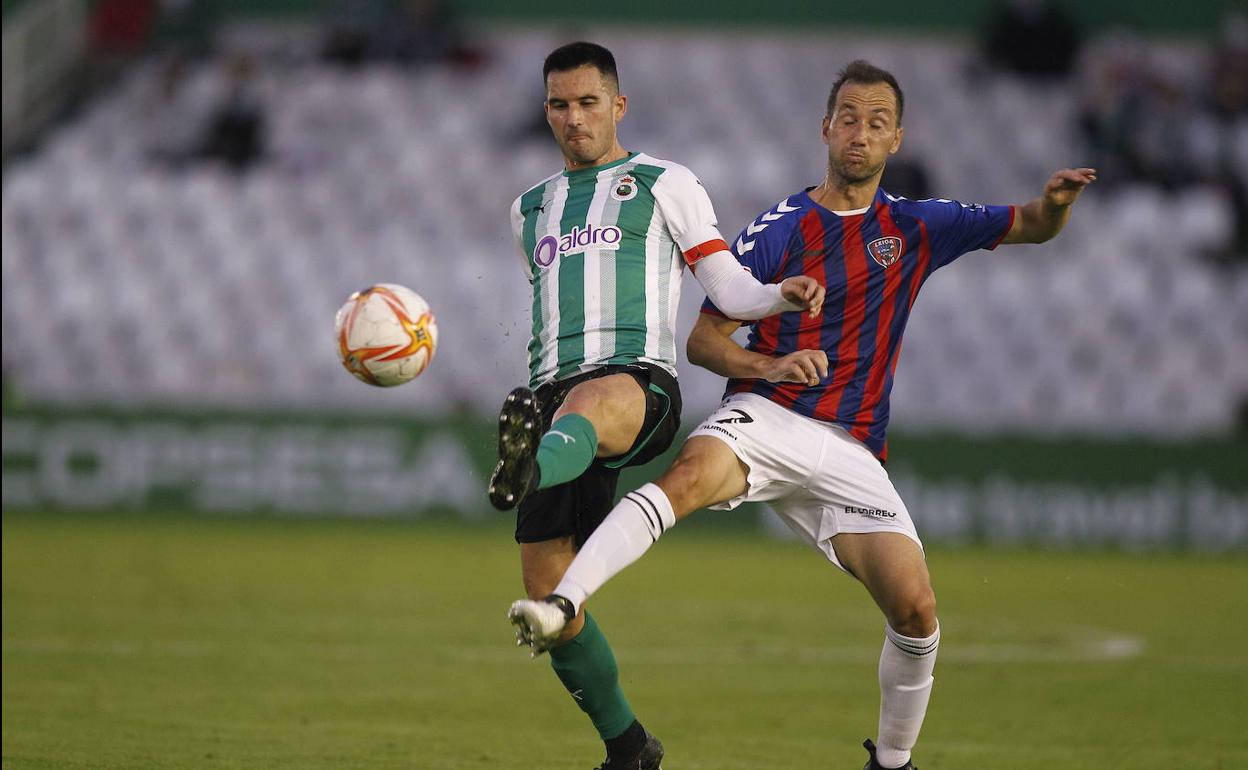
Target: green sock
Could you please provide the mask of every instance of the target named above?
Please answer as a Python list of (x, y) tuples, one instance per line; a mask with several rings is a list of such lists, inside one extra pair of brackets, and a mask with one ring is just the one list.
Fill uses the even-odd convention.
[(604, 741), (622, 735), (636, 719), (620, 687), (616, 660), (607, 640), (590, 614), (586, 611), (584, 627), (581, 632), (569, 642), (551, 649), (550, 656), (552, 667), (581, 710), (588, 715)]
[(575, 479), (588, 469), (596, 454), (598, 443), (596, 432), (591, 422), (580, 414), (568, 414), (555, 421), (548, 432), (541, 438), (537, 454), (537, 461), (540, 472), (538, 489), (546, 489)]

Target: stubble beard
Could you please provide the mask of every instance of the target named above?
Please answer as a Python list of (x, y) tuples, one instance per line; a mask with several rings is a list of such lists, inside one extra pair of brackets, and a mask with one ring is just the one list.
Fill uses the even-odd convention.
[(608, 148), (604, 145), (601, 147), (599, 142), (582, 143), (574, 146), (570, 140), (564, 146), (564, 153), (578, 165), (587, 165), (592, 163), (606, 154)]
[(860, 185), (870, 180), (880, 173), (884, 166), (883, 162), (869, 167), (860, 165), (852, 167), (839, 157), (833, 156), (830, 163), (833, 178), (839, 185), (850, 186)]

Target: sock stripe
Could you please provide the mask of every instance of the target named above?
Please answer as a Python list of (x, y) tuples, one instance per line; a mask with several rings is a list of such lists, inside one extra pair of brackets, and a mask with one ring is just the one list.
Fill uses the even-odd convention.
[(648, 533), (652, 539), (652, 543), (657, 542), (656, 530), (661, 532), (650, 512), (642, 502), (634, 498), (635, 493), (629, 493), (624, 497), (631, 502), (642, 512), (646, 522)]
[(639, 491), (635, 491), (631, 494), (634, 494), (648, 504), (659, 524), (659, 534), (665, 533), (666, 527), (664, 523), (658, 507), (656, 503), (648, 497), (643, 494)]
[(928, 645), (924, 646), (907, 645), (889, 636), (889, 640), (899, 649), (904, 653), (913, 657), (921, 657), (934, 653), (938, 645), (939, 640), (934, 641)]
[(886, 638), (904, 653), (912, 657), (921, 658), (935, 653), (940, 641), (940, 634), (939, 629), (926, 639), (917, 639), (903, 636), (886, 625)]
[(652, 542), (656, 539), (654, 533), (657, 527), (650, 512), (642, 502), (634, 498), (634, 493), (629, 493), (624, 498), (628, 500), (643, 514), (649, 533), (652, 538)]
[(925, 653), (936, 647), (939, 643), (939, 639), (935, 639), (927, 643), (917, 643), (906, 640), (902, 640), (890, 637), (893, 642), (902, 649), (918, 653)]

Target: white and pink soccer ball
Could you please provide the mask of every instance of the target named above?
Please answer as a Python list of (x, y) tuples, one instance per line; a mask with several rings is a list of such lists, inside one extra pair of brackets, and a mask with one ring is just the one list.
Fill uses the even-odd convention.
[(339, 356), (344, 367), (359, 380), (374, 386), (389, 387), (406, 383), (421, 374), (431, 361), (436, 351), (438, 336), (436, 320), (426, 301), (412, 290), (398, 284), (380, 283), (352, 294), (336, 314), (335, 327)]

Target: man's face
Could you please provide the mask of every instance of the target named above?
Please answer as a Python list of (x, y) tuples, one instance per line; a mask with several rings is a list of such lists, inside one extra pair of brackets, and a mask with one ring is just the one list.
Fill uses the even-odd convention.
[(898, 124), (896, 95), (887, 83), (863, 84), (847, 82), (839, 90), (832, 115), (823, 119), (823, 138), (829, 149), (829, 160), (832, 172), (843, 182), (859, 183), (870, 179), (881, 172), (888, 157), (900, 147), (903, 131)]
[(617, 93), (617, 88), (614, 82), (595, 67), (586, 65), (573, 70), (552, 72), (547, 76), (546, 117), (555, 137), (566, 158), (578, 165), (593, 165), (612, 150), (616, 142), (616, 125), (626, 112), (627, 97)]

